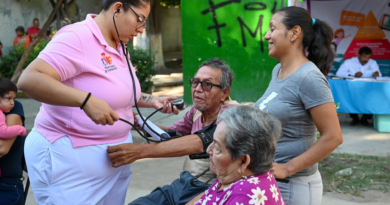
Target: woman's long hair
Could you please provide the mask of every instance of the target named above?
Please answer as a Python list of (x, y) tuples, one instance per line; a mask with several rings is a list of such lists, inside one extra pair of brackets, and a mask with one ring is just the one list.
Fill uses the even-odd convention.
[(308, 59), (314, 63), (326, 77), (333, 63), (334, 57), (335, 55), (331, 48), (331, 45), (333, 37), (333, 29), (325, 22), (318, 19), (313, 20), (309, 13), (305, 9), (298, 7), (286, 7), (279, 10), (278, 13), (282, 13), (283, 17), (282, 21), (288, 30), (292, 29), (295, 26), (300, 26), (303, 34), (302, 47), (302, 52), (308, 51)]

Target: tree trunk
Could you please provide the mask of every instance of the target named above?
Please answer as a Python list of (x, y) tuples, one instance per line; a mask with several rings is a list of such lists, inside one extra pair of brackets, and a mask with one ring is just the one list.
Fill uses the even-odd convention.
[(161, 0), (156, 0), (151, 2), (151, 10), (149, 20), (149, 31), (148, 33), (150, 41), (150, 45), (152, 54), (155, 54), (156, 63), (153, 68), (157, 70), (163, 69), (166, 68), (165, 65), (163, 54), (161, 27), (161, 6), (160, 4)]
[(53, 22), (57, 12), (60, 7), (62, 3), (62, 0), (57, 0), (57, 2), (47, 21), (46, 22), (38, 35), (34, 40), (28, 47), (22, 56), (12, 76), (11, 81), (13, 81), (15, 84), (19, 78), (21, 74), (21, 71), (26, 60), (28, 56), (34, 48), (46, 33), (47, 30), (51, 24)]
[(155, 56), (156, 64), (152, 67), (156, 70), (166, 69), (165, 64), (163, 55), (162, 42), (162, 37), (161, 33), (157, 34), (150, 34), (149, 32), (149, 38), (151, 47), (151, 51)]
[[(136, 38), (133, 40), (133, 44), (136, 48), (140, 48), (146, 50), (152, 49), (150, 47), (150, 42), (148, 32), (148, 28), (143, 30), (145, 31), (141, 34), (138, 34)], [(148, 20), (147, 23), (148, 24), (149, 24)], [(148, 25), (147, 25), (148, 27), (150, 26)]]

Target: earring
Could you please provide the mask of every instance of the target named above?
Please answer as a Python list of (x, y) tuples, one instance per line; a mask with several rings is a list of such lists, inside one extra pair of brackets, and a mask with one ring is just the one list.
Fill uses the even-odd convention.
[(244, 179), (248, 179), (246, 178), (248, 177), (243, 175), (242, 178)]
[(294, 41), (292, 38), (291, 40), (292, 44)]

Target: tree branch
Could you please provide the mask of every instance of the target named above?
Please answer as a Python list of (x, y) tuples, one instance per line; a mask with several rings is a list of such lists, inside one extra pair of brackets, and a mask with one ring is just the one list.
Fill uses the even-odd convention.
[(67, 4), (68, 8), (73, 4), (77, 1), (76, 0), (72, 0)]

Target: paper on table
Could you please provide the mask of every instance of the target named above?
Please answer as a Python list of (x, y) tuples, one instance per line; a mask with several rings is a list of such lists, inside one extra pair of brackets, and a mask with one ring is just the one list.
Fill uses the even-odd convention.
[(337, 78), (350, 79), (354, 79), (356, 78), (352, 76), (348, 76), (344, 75), (346, 76), (342, 75), (334, 75), (336, 76), (332, 76), (332, 78), (336, 77)]
[(351, 79), (347, 79), (347, 80), (354, 81), (365, 81), (369, 82), (378, 81), (374, 78), (355, 78)]
[(377, 81), (390, 82), (390, 77), (376, 77), (376, 79)]

